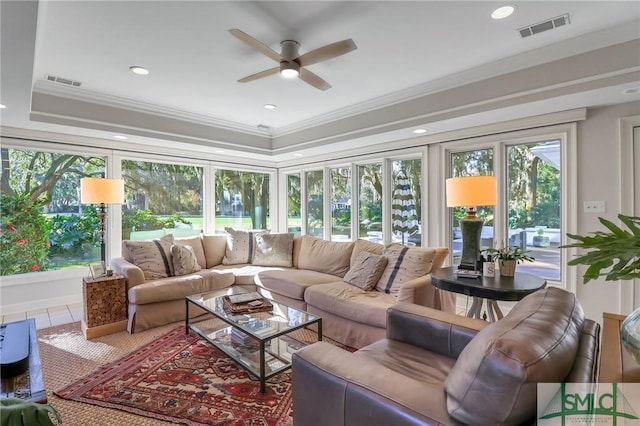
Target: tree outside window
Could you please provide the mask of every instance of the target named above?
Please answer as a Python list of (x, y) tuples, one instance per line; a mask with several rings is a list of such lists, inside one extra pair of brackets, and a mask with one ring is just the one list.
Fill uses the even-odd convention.
[(0, 275), (7, 275), (75, 267), (86, 267), (87, 263), (100, 260), (99, 220), (95, 206), (81, 206), (79, 194), (80, 178), (104, 176), (105, 162), (104, 158), (23, 149), (1, 148), (0, 153), (2, 167), (0, 174), (1, 205), (0, 232)]
[(198, 235), (203, 228), (202, 194), (203, 190), (203, 168), (194, 166), (130, 160), (123, 160), (121, 164), (122, 168), (122, 177), (125, 182), (125, 203), (122, 208), (122, 239), (142, 240), (159, 237), (170, 233), (177, 237)]
[(300, 174), (289, 174), (287, 177), (287, 231), (296, 235), (301, 235), (301, 181)]
[(238, 229), (265, 229), (269, 227), (269, 189), (270, 175), (266, 173), (260, 173), (221, 169), (217, 169), (215, 175), (215, 225), (217, 233), (224, 233), (224, 227), (232, 227)]
[(323, 171), (321, 170), (306, 172), (307, 202), (307, 234), (322, 238), (324, 233), (324, 220), (323, 215), (324, 211), (323, 188)]
[(359, 196), (359, 238), (365, 238), (374, 242), (383, 242), (384, 238), (382, 228), (382, 163), (372, 163), (358, 166)]
[(351, 167), (339, 167), (330, 170), (331, 182), (331, 191), (330, 200), (331, 204), (332, 236), (332, 240), (351, 240)]

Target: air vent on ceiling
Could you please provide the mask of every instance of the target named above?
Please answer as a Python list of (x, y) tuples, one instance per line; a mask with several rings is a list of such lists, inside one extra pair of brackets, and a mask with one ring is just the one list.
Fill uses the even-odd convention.
[(76, 87), (80, 87), (81, 86), (81, 82), (68, 79), (54, 76), (50, 75), (46, 75), (46, 80), (49, 81), (68, 85)]
[(522, 38), (525, 38), (542, 32), (560, 27), (566, 25), (570, 24), (569, 14), (565, 14), (563, 15), (549, 19), (545, 21), (534, 24), (530, 26), (521, 28), (517, 30), (520, 34)]

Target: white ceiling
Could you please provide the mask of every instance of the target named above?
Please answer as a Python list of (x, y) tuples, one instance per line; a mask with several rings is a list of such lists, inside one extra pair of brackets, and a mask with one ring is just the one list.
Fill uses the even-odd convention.
[[(457, 127), (566, 109), (640, 100), (637, 94), (623, 94), (626, 89), (639, 87), (640, 54), (635, 43), (617, 51), (626, 56), (619, 67), (607, 64), (589, 74), (578, 68), (570, 72), (561, 59), (640, 39), (640, 1), (515, 1), (516, 14), (497, 22), (488, 16), (502, 1), (386, 1), (382, 2), (246, 1), (63, 1), (2, 1), (2, 87), (0, 102), (8, 107), (1, 111), (2, 125), (111, 139), (114, 133), (129, 135), (129, 141), (145, 144), (183, 142), (202, 150), (226, 148), (245, 155), (280, 160), (299, 150), (326, 150), (326, 144), (351, 140), (365, 144), (373, 132), (396, 138), (409, 138), (408, 129), (426, 125), (430, 134)], [(238, 83), (236, 79), (278, 65), (227, 33), (230, 28), (239, 28), (278, 52), (280, 40), (297, 39), (301, 53), (350, 37), (359, 48), (348, 54), (308, 67), (334, 86), (324, 93), (299, 80), (284, 80), (276, 75), (248, 83)], [(567, 13), (571, 24), (523, 39), (516, 29)], [(44, 81), (47, 74), (82, 82), (80, 89)], [(545, 68), (525, 74), (525, 70), (556, 60), (558, 72), (545, 76)], [(128, 70), (134, 64), (149, 68), (149, 76), (136, 76)], [(532, 84), (509, 90), (509, 75)], [(567, 87), (570, 79), (573, 89), (540, 96), (544, 89)], [(467, 87), (468, 101), (463, 100), (456, 87)], [(447, 111), (464, 109), (473, 104), (477, 109), (446, 115)], [(266, 111), (262, 106), (268, 103), (279, 106), (275, 111)], [(478, 94), (496, 84), (495, 94)], [(505, 92), (501, 94), (500, 74), (505, 76)], [(491, 100), (492, 107), (477, 107)], [(515, 99), (525, 93), (529, 98)]]

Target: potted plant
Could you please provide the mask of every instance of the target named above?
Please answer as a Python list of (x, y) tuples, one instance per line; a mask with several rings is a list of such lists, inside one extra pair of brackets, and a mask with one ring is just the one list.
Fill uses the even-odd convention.
[[(623, 229), (612, 222), (601, 217), (598, 219), (608, 231), (596, 231), (590, 236), (583, 236), (571, 234), (566, 235), (577, 242), (561, 246), (561, 248), (574, 247), (590, 251), (569, 261), (567, 265), (588, 265), (583, 277), (583, 283), (585, 284), (604, 275), (606, 281), (629, 280), (640, 278), (640, 217), (636, 217), (619, 214), (618, 218), (627, 229)], [(625, 347), (638, 363), (640, 363), (640, 307), (638, 307), (626, 318), (621, 327), (621, 336)]]
[(515, 272), (516, 264), (526, 261), (532, 262), (536, 259), (529, 255), (529, 252), (524, 250), (518, 246), (505, 246), (499, 249), (491, 247), (483, 250), (482, 251), (490, 262), (498, 262), (501, 276), (514, 276)]

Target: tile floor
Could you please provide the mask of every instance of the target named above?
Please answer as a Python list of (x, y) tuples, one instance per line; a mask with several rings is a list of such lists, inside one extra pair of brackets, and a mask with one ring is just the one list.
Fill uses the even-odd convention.
[[(83, 307), (82, 303), (73, 304), (53, 307), (20, 313), (1, 315), (0, 320), (1, 323), (16, 321), (31, 318), (35, 319), (37, 329), (58, 325), (80, 321), (83, 314)], [(464, 316), (471, 305), (471, 298), (458, 294), (456, 308), (456, 314)], [(509, 302), (498, 302), (502, 312), (506, 315), (514, 304)]]
[(9, 314), (1, 316), (1, 322), (3, 323), (22, 320), (29, 318), (35, 318), (36, 328), (39, 329), (79, 321), (82, 319), (83, 311), (82, 303), (75, 304), (52, 307), (19, 313)]

